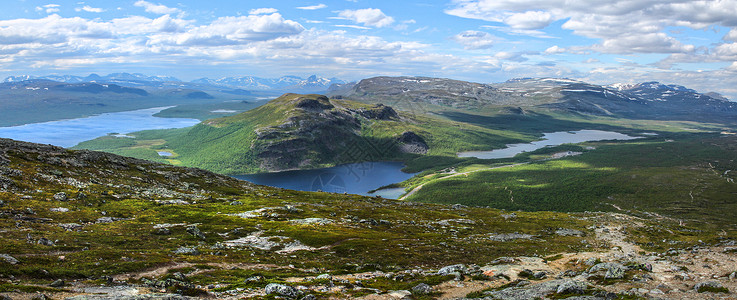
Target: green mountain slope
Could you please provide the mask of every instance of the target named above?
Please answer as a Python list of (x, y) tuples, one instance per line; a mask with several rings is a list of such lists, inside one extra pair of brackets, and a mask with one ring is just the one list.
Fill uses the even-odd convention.
[[(76, 148), (107, 151), (119, 154), (186, 165), (228, 174), (237, 174), (305, 168), (316, 168), (363, 161), (404, 161), (418, 169), (424, 168), (429, 161), (457, 161), (455, 154), (460, 150), (498, 148), (506, 144), (534, 139), (536, 135), (520, 132), (498, 130), (426, 115), (418, 115), (396, 111), (391, 107), (379, 104), (366, 104), (314, 95), (286, 94), (258, 108), (233, 116), (209, 120), (188, 129), (153, 131), (134, 133), (135, 139), (108, 136), (79, 144)], [(177, 155), (167, 158), (157, 157), (156, 150), (169, 151)]]
[[(583, 261), (621, 263), (623, 277), (603, 279), (602, 274), (575, 280), (587, 288), (581, 294), (589, 295), (630, 290), (633, 277), (648, 275), (645, 263), (658, 264), (647, 287), (660, 285), (670, 270), (684, 266), (684, 254), (695, 260), (701, 253), (684, 249), (716, 249), (737, 237), (733, 228), (725, 227), (715, 230), (695, 224), (680, 224), (675, 220), (654, 216), (637, 218), (616, 214), (571, 214), (548, 212), (507, 212), (494, 209), (417, 203), (339, 194), (299, 192), (259, 186), (197, 169), (183, 168), (98, 152), (68, 150), (56, 147), (0, 139), (0, 295), (25, 300), (39, 292), (56, 299), (86, 293), (93, 299), (185, 299), (182, 295), (215, 298), (297, 298), (309, 295), (317, 299), (347, 299), (365, 296), (382, 297), (395, 290), (405, 290), (416, 299), (430, 299), (460, 295), (481, 295), (484, 290), (516, 285), (522, 279), (530, 279), (533, 286), (558, 274), (578, 273), (589, 268)], [(710, 260), (713, 270), (724, 277), (729, 267)], [(693, 286), (698, 277), (689, 275), (681, 284)], [(727, 253), (715, 258), (726, 262), (735, 255)], [(543, 295), (558, 296), (555, 288), (543, 291)], [(526, 269), (534, 270), (537, 278), (521, 271)], [(689, 296), (698, 296), (691, 287)], [(278, 294), (283, 290), (296, 294)], [(429, 288), (413, 289), (424, 284)]]

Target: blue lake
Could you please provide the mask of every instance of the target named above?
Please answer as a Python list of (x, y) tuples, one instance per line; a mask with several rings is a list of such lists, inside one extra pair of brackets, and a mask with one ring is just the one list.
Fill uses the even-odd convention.
[(118, 133), (123, 134), (142, 130), (159, 129), (180, 128), (192, 126), (200, 122), (199, 120), (182, 118), (161, 118), (152, 116), (168, 107), (159, 107), (125, 112), (108, 113), (82, 118), (28, 124), (9, 127), (0, 127), (0, 137), (30, 142), (54, 145), (64, 147), (71, 147), (79, 143), (112, 133)]
[(396, 199), (404, 193), (404, 189), (386, 189), (373, 194), (367, 192), (389, 184), (396, 183), (409, 179), (416, 173), (405, 173), (400, 170), (405, 166), (400, 162), (366, 162), (362, 163), (349, 164), (328, 168), (309, 170), (299, 170), (270, 173), (242, 175), (237, 175), (233, 177), (258, 184), (302, 191), (320, 191), (338, 193), (345, 193), (372, 196), (378, 195), (387, 198)]
[(580, 131), (544, 133), (542, 140), (529, 143), (513, 144), (509, 144), (506, 148), (487, 151), (476, 151), (462, 152), (457, 155), (460, 157), (474, 157), (482, 159), (489, 159), (510, 158), (520, 153), (533, 151), (548, 146), (555, 146), (570, 143), (580, 143), (590, 141), (613, 140), (628, 140), (640, 138), (626, 135), (621, 133), (597, 130), (578, 130)]

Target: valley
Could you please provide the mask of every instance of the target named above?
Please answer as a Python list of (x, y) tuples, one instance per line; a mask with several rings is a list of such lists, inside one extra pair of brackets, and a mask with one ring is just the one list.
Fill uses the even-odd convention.
[[(3, 139), (0, 155), (0, 226), (6, 242), (0, 248), (0, 294), (23, 298), (35, 292), (78, 300), (97, 292), (102, 297), (186, 297), (319, 299), (454, 299), (458, 298), (507, 299), (588, 297), (592, 299), (636, 299), (665, 296), (682, 299), (726, 296), (735, 289), (734, 243), (737, 239), (735, 174), (737, 154), (733, 104), (683, 88), (656, 84), (608, 87), (561, 79), (527, 79), (487, 85), (431, 78), (379, 77), (352, 84), (340, 84), (325, 95), (287, 93), (267, 101), (220, 101), (181, 104), (154, 114), (165, 118), (194, 118), (202, 122), (190, 127), (109, 134), (66, 149)], [(237, 178), (284, 188), (256, 185)]]

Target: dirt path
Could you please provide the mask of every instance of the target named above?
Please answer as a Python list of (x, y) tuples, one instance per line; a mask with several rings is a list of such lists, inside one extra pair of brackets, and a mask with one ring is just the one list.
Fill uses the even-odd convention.
[(409, 197), (413, 195), (421, 189), (428, 183), (436, 181), (450, 178), (463, 175), (466, 175), (477, 172), (492, 170), (496, 169), (513, 167), (531, 163), (529, 162), (523, 162), (525, 163), (520, 163), (508, 165), (487, 168), (460, 173), (456, 173), (442, 177), (431, 180), (421, 184), (416, 187), (408, 193), (400, 198), (398, 200), (404, 200)]

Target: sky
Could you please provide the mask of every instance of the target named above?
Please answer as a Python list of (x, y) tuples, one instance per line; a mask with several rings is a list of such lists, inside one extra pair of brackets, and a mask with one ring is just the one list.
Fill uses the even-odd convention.
[(83, 75), (123, 72), (170, 76), (185, 80), (234, 76), (280, 77), (284, 75), (334, 77), (349, 81), (381, 75), (430, 76), (489, 83), (522, 77), (564, 77), (602, 84), (654, 81), (683, 85), (701, 92), (717, 91), (737, 101), (737, 0), (682, 1), (677, 0), (374, 0), (256, 1), (252, 0), (180, 1), (158, 0), (125, 0), (119, 1), (3, 0), (0, 16), (0, 77), (15, 75)]

